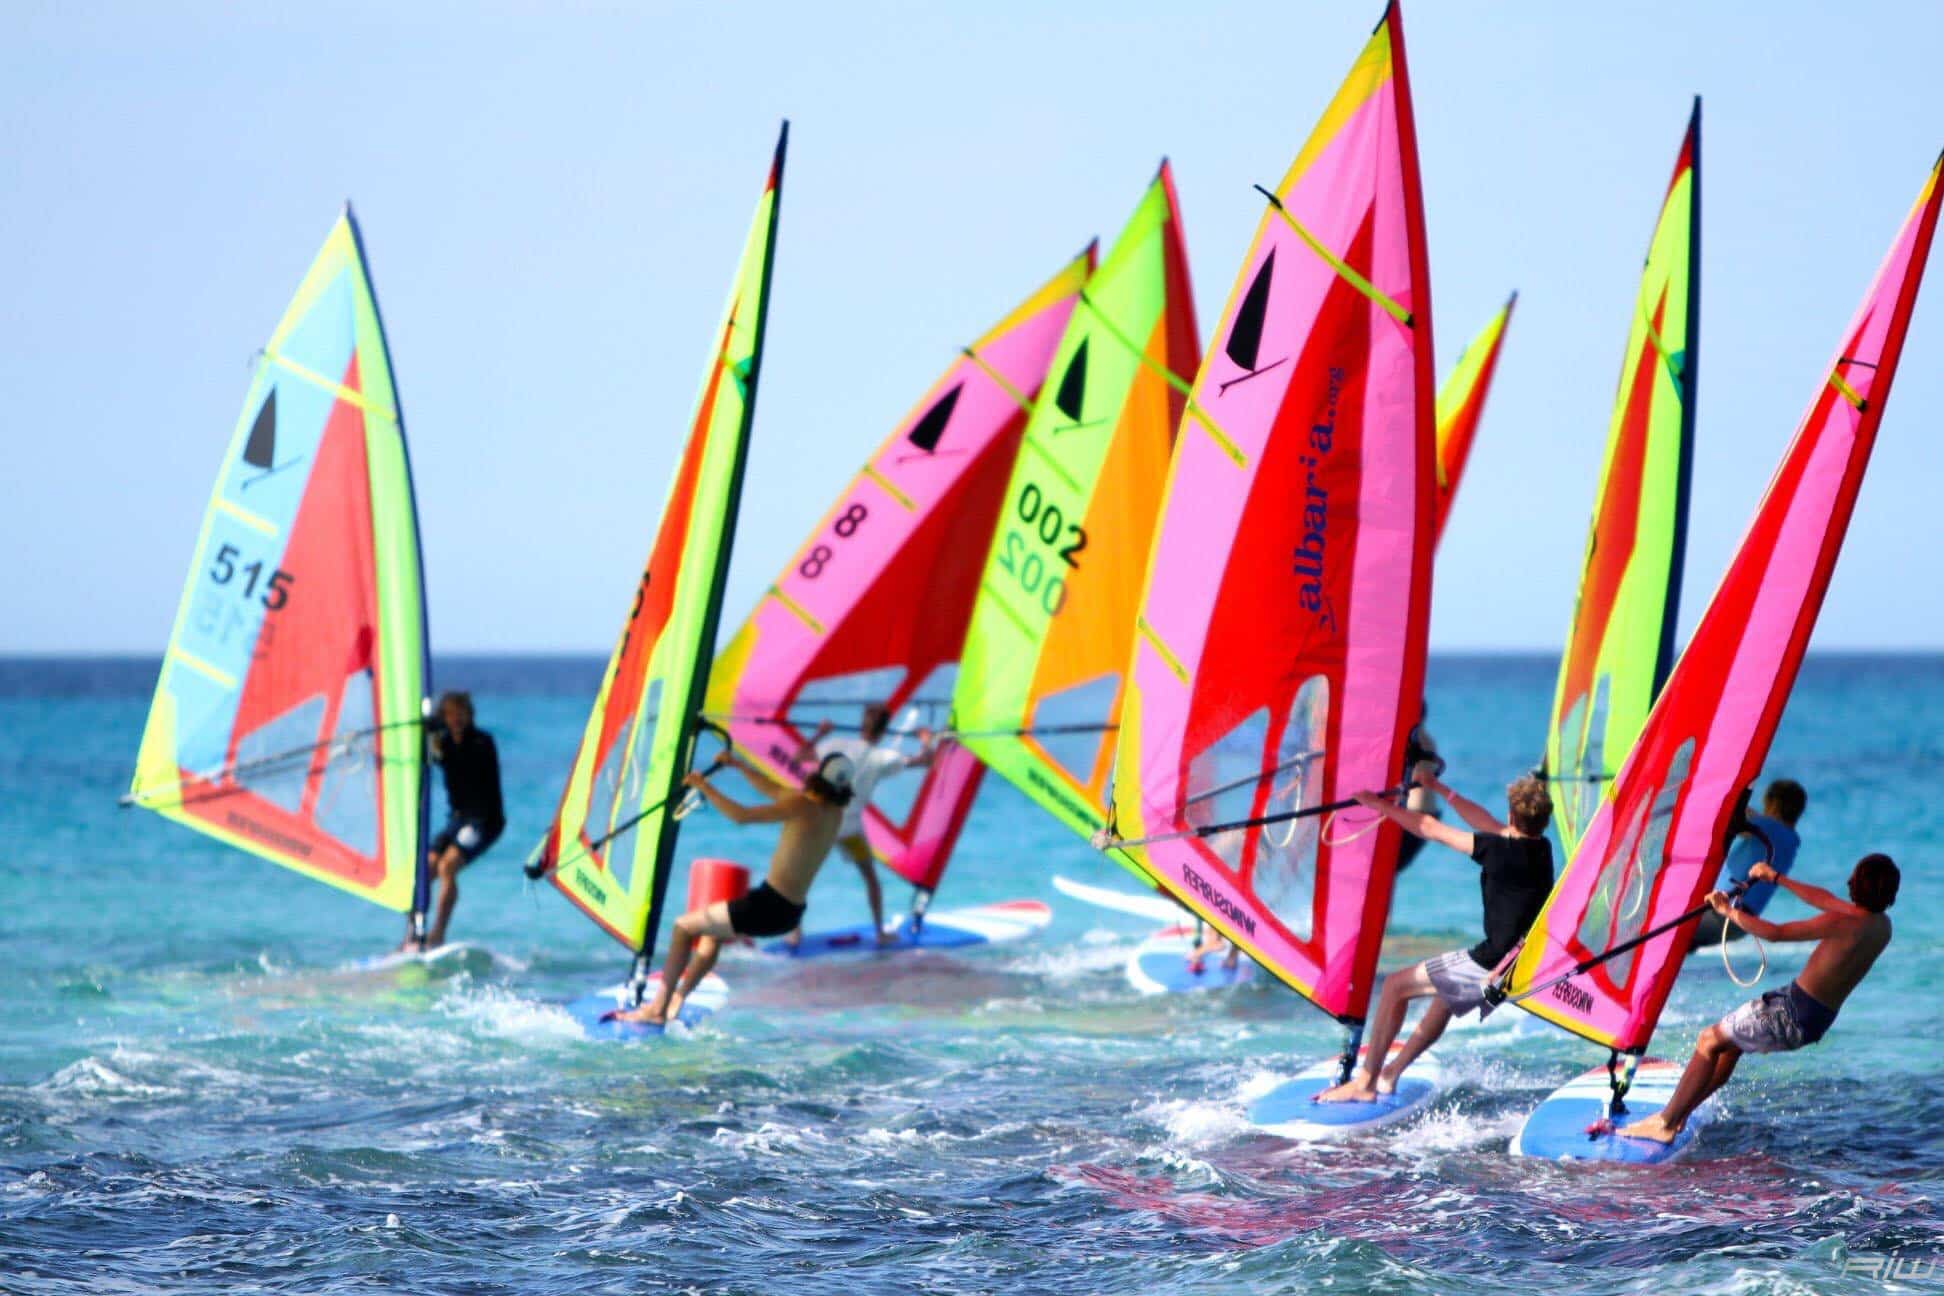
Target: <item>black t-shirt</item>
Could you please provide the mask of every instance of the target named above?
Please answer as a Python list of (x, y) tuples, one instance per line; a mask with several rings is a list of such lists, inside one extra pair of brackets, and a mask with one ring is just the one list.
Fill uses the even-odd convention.
[(496, 745), (489, 734), (474, 726), (468, 728), (463, 738), (455, 741), (448, 730), (439, 736), (437, 759), (442, 767), (450, 812), (453, 816), (478, 820), (496, 826), (504, 826), (504, 814)]
[(1551, 892), (1554, 878), (1550, 842), (1545, 838), (1512, 837), (1496, 833), (1476, 832), (1471, 856), (1480, 866), (1485, 938), (1470, 950), (1471, 959), (1483, 968), (1492, 969), (1527, 934)]

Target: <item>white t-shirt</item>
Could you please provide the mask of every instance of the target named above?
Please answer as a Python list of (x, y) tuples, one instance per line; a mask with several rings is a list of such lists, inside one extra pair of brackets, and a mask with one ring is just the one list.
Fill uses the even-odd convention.
[(876, 784), (885, 776), (909, 768), (920, 756), (906, 754), (891, 745), (874, 745), (860, 736), (825, 737), (816, 747), (819, 758), (841, 753), (852, 762), (852, 799), (845, 808), (840, 828), (840, 836), (854, 836), (863, 834), (863, 813), (870, 800)]

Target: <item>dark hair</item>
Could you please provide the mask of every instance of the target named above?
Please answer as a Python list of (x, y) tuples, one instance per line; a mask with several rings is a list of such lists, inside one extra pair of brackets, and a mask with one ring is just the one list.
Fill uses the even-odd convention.
[(804, 791), (822, 803), (839, 808), (847, 807), (855, 794), (849, 789), (839, 789), (829, 782), (819, 773), (813, 773), (805, 780)]
[(1554, 808), (1544, 781), (1529, 774), (1516, 780), (1507, 786), (1507, 799), (1511, 822), (1518, 831), (1529, 836), (1538, 836), (1545, 833)]
[(862, 736), (870, 741), (875, 742), (882, 737), (888, 728), (891, 718), (889, 710), (885, 705), (878, 703), (869, 703), (864, 707), (861, 728)]
[(1866, 910), (1877, 913), (1885, 912), (1894, 902), (1900, 886), (1900, 870), (1887, 854), (1873, 853), (1862, 858), (1855, 867), (1849, 880), (1849, 890), (1852, 901)]
[(851, 781), (854, 772), (850, 759), (842, 753), (833, 753), (823, 757), (816, 771), (805, 779), (804, 790), (822, 803), (840, 808), (848, 806), (855, 794)]
[(1764, 794), (1764, 808), (1772, 811), (1777, 818), (1792, 826), (1797, 822), (1806, 808), (1807, 796), (1802, 784), (1790, 779), (1777, 779), (1770, 783)]
[(475, 721), (475, 708), (469, 692), (456, 690), (450, 690), (441, 694), (437, 704), (441, 715), (447, 706), (456, 706), (462, 709), (469, 725)]

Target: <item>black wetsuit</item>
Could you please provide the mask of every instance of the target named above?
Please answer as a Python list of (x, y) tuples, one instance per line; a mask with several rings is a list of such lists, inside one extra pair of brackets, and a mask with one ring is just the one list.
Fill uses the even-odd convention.
[(433, 839), (431, 849), (435, 855), (450, 846), (457, 846), (468, 864), (489, 848), (505, 829), (505, 819), (496, 746), (490, 734), (475, 726), (469, 726), (461, 739), (455, 740), (449, 731), (439, 735), (435, 758), (441, 766), (446, 788), (449, 812), (447, 823)]

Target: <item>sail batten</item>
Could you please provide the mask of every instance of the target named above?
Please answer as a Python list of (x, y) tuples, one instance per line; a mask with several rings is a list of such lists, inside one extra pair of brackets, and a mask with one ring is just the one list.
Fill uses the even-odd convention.
[(558, 888), (611, 936), (645, 958), (652, 953), (673, 865), (683, 778), (696, 764), (703, 728), (698, 708), (712, 657), (739, 505), (765, 334), (788, 130), (786, 122), (746, 239), (724, 317), (716, 330), (703, 384), (628, 616), (608, 662), (556, 813), (531, 868), (547, 871)]
[[(1573, 970), (1694, 908), (1718, 877), (1733, 806), (1761, 769), (1820, 610), (1880, 423), (1939, 215), (1939, 171), (1935, 167), (1850, 324), (1702, 618), (1506, 979), (1506, 989), (1526, 1010), (1609, 1048), (1637, 1053), (1646, 1049), (1693, 935), (1694, 923), (1682, 924), (1580, 974)], [(1827, 379), (1840, 373), (1857, 398), (1853, 401)]]
[(1332, 837), (1322, 815), (1202, 834), (1199, 828), (1264, 819), (1395, 784), (1421, 696), (1434, 518), (1434, 454), (1428, 274), (1401, 20), (1393, 4), (1272, 197), (1185, 406), (1206, 437), (1184, 430), (1175, 448), (1141, 602), (1120, 724), (1108, 845), (1325, 1011), (1349, 1021), (1363, 1015), (1388, 907), (1398, 842), (1395, 826)]
[(261, 354), (205, 515), (126, 799), (240, 849), (394, 910), (423, 913), (426, 774), (420, 718), (430, 675), (423, 574), (408, 452), (383, 325), (355, 218), (346, 207)]

